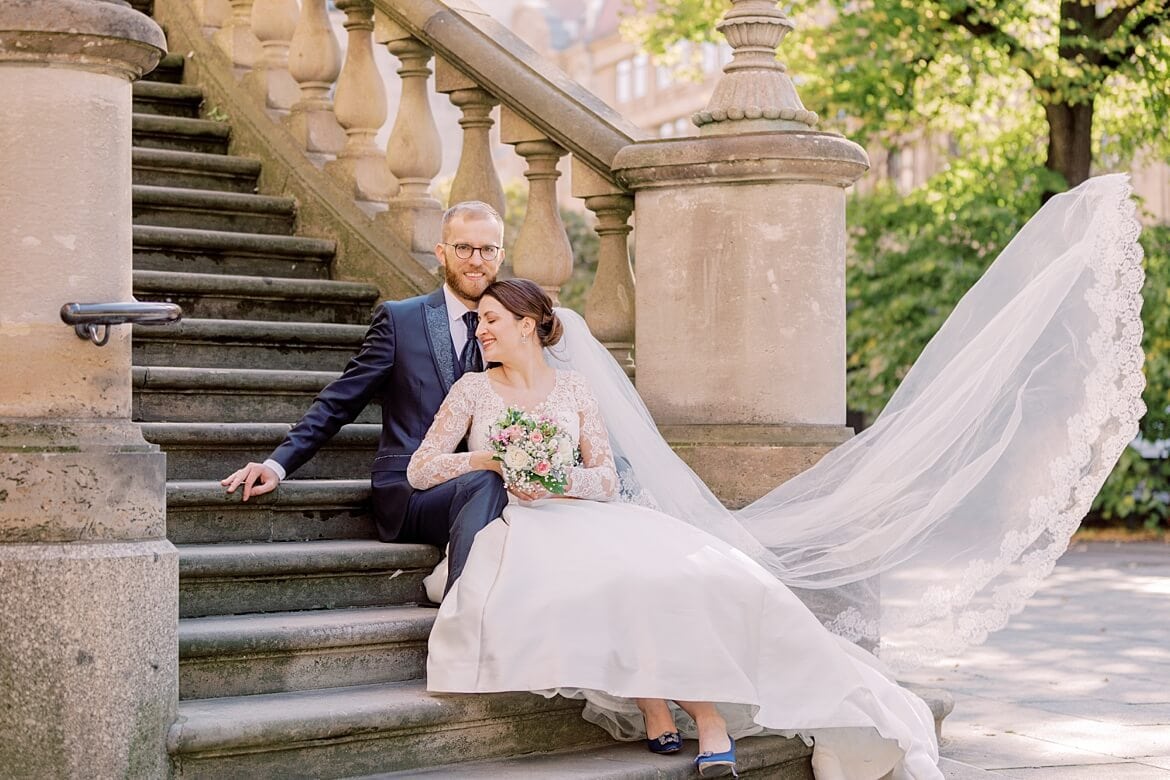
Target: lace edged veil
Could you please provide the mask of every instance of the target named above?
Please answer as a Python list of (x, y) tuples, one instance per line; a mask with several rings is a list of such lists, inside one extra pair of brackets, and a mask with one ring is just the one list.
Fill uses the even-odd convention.
[(828, 454), (819, 463), (738, 512), (729, 512), (664, 441), (628, 377), (575, 313), (561, 309), (566, 336), (545, 355), (551, 365), (581, 371), (597, 396), (622, 470), (623, 499), (651, 505), (730, 542), (798, 593), (831, 630), (876, 650), (889, 666), (902, 670), (982, 641), (1022, 607), (1054, 565), (1122, 451), (1133, 439), (1144, 410), (1141, 339), (1142, 251), (1128, 177), (1116, 174), (1095, 178), (1049, 201), (1022, 229), (960, 303), (923, 352), (874, 425)]

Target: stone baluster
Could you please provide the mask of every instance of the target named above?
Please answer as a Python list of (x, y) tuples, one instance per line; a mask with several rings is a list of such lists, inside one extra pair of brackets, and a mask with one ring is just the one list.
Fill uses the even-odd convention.
[(519, 115), (504, 106), (501, 110), (501, 142), (514, 146), (517, 154), (525, 159), (527, 166), (525, 176), (529, 182), (528, 200), (525, 217), (511, 250), (511, 260), (515, 274), (536, 281), (559, 304), (559, 290), (572, 273), (573, 257), (565, 228), (559, 212), (556, 184), (561, 174), (557, 166), (566, 151)]
[(213, 37), (213, 41), (226, 53), (230, 56), (234, 66), (241, 69), (251, 69), (262, 57), (261, 45), (252, 29), (252, 14), (254, 0), (231, 0), (231, 15)]
[(307, 152), (336, 155), (345, 147), (346, 135), (335, 116), (333, 101), (329, 93), (341, 70), (340, 49), (328, 16), (327, 0), (305, 0), (291, 42), (289, 54), (289, 72), (299, 85), (301, 98), (292, 107), (288, 122), (290, 130)]
[(390, 200), (387, 211), (378, 217), (405, 242), (412, 252), (430, 256), (440, 238), (441, 205), (430, 193), (431, 182), (440, 171), (442, 158), (441, 141), (431, 108), (428, 82), (431, 72), (429, 64), (434, 52), (396, 23), (378, 14), (376, 22), (376, 37), (400, 62), (398, 74), (402, 80), (401, 95), (394, 124), (386, 148), (386, 163), (401, 188)]
[(470, 200), (479, 200), (493, 206), (502, 216), (505, 211), (505, 197), (492, 154), (490, 131), (494, 124), (491, 112), (499, 101), (454, 67), (441, 58), (437, 58), (435, 71), (436, 91), (448, 95), (451, 102), (463, 112), (459, 123), (463, 130), (463, 141), (460, 159), (450, 192), (449, 204)]
[(262, 99), (267, 107), (280, 111), (288, 111), (300, 98), (300, 88), (288, 70), (290, 43), (296, 29), (300, 11), (297, 0), (254, 0), (252, 11), (252, 31), (260, 43), (263, 51), (254, 64), (254, 69), (244, 77), (244, 84)]
[(574, 157), (572, 163), (572, 191), (574, 196), (583, 198), (586, 206), (598, 218), (595, 230), (599, 236), (598, 265), (593, 283), (586, 296), (585, 318), (593, 335), (602, 342), (631, 377), (634, 371), (633, 351), (635, 331), (635, 281), (628, 248), (629, 219), (634, 207), (633, 197)]
[(372, 34), (374, 27), (372, 2), (368, 0), (337, 0), (336, 6), (346, 14), (347, 48), (345, 61), (340, 73), (334, 98), (334, 112), (347, 137), (345, 149), (324, 168), (350, 187), (355, 199), (383, 203), (397, 190), (397, 185), (387, 168), (384, 154), (373, 140), (388, 116), (385, 87), (373, 59)]
[(231, 18), (232, 12), (229, 0), (196, 0), (196, 9), (197, 15), (204, 30), (205, 34), (211, 34), (220, 29)]

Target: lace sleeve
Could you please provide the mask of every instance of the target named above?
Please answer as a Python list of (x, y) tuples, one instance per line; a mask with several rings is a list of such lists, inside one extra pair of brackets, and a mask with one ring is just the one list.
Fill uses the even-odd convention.
[(469, 429), (474, 413), (474, 396), (469, 390), (470, 381), (470, 377), (456, 382), (440, 407), (433, 422), (420, 446), (412, 456), (407, 469), (407, 478), (411, 486), (420, 490), (432, 487), (471, 471), (471, 453), (454, 451)]
[(581, 464), (571, 469), (568, 489), (566, 495), (577, 498), (603, 501), (615, 498), (617, 493), (618, 479), (608, 435), (603, 422), (598, 404), (592, 392), (581, 376), (573, 372), (573, 387), (580, 419), (580, 438)]

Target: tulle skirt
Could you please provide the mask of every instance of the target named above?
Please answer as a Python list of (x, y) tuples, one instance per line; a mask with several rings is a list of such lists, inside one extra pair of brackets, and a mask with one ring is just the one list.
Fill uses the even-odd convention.
[[(879, 778), (893, 770), (895, 778), (940, 778), (933, 717), (925, 703), (898, 685), (877, 658), (826, 630), (791, 591), (744, 553), (697, 528), (659, 512), (633, 505), (551, 498), (531, 504), (510, 504), (502, 517), (479, 533), (463, 573), (443, 602), (430, 637), (427, 687), (434, 692), (528, 691), (586, 699), (585, 717), (623, 740), (643, 738), (644, 724), (633, 697), (717, 702), (734, 738), (766, 733), (796, 735), (814, 744), (814, 769), (819, 780)], [(680, 714), (678, 724), (686, 736), (694, 736), (692, 723)]]

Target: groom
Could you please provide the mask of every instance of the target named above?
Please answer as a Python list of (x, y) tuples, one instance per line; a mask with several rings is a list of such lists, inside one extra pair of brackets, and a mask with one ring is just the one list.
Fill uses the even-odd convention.
[(442, 217), (441, 240), (434, 250), (444, 273), (444, 286), (428, 295), (380, 304), (358, 354), (350, 360), (342, 375), (328, 385), (264, 463), (249, 463), (220, 482), (230, 492), (243, 485), (243, 500), (275, 490), (281, 480), (309, 460), (342, 426), (353, 421), (370, 401), (377, 398), (382, 410), (382, 434), (372, 468), (372, 509), (379, 536), (383, 542), (414, 542), (449, 547), (447, 590), (460, 575), (476, 533), (501, 514), (508, 496), (498, 473), (477, 470), (426, 490), (413, 490), (405, 476), (410, 457), (419, 446), (452, 384), (467, 371), (483, 371), (483, 361), (474, 335), (478, 322), (476, 307), (485, 288), (495, 279), (503, 259), (503, 221), (494, 208), (476, 200), (453, 205)]

